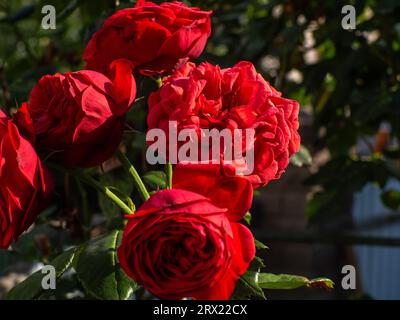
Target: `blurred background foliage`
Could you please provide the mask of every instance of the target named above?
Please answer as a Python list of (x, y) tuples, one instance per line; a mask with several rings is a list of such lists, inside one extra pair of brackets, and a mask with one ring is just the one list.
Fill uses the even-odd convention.
[[(311, 223), (322, 221), (332, 222), (345, 211), (353, 194), (371, 181), (383, 187), (390, 178), (399, 179), (400, 175), (398, 162), (400, 151), (397, 145), (375, 152), (372, 146), (370, 155), (360, 156), (353, 147), (361, 140), (367, 140), (377, 132), (382, 123), (390, 123), (392, 137), (400, 138), (400, 2), (395, 0), (320, 1), (316, 0), (231, 0), (227, 1), (209, 0), (192, 0), (185, 3), (214, 11), (211, 37), (205, 51), (197, 61), (208, 61), (226, 68), (241, 60), (251, 60), (267, 80), (287, 97), (298, 100), (301, 106), (301, 126), (311, 126), (311, 133), (303, 135), (303, 143), (311, 152), (314, 158), (310, 176), (304, 182), (314, 188), (305, 212)], [(28, 98), (30, 90), (42, 75), (83, 69), (84, 64), (81, 58), (84, 48), (91, 36), (112, 13), (119, 9), (132, 6), (135, 1), (121, 0), (12, 0), (0, 0), (0, 105), (11, 113)], [(94, 191), (83, 186), (73, 179), (61, 175), (56, 177), (60, 192), (54, 203), (40, 218), (45, 223), (25, 236), (13, 250), (0, 256), (0, 273), (18, 259), (45, 261), (65, 248), (101, 233), (106, 229), (121, 223), (119, 211)], [(142, 172), (149, 170), (143, 157), (146, 108), (145, 99), (139, 99), (135, 106), (135, 112), (129, 113), (129, 129), (123, 144), (130, 156), (142, 164)], [(132, 189), (120, 167), (110, 171), (106, 168), (99, 178), (103, 183), (120, 187), (125, 194), (132, 194)], [(57, 27), (54, 31), (41, 29), (42, 7), (48, 4), (54, 5), (57, 13)], [(357, 26), (355, 30), (343, 30), (341, 8), (347, 4), (354, 5), (357, 15)], [(394, 189), (384, 192), (382, 199), (390, 208), (397, 209), (400, 205), (400, 193)], [(149, 79), (138, 79), (139, 97), (144, 97), (156, 86)], [(163, 178), (160, 172), (147, 174), (145, 181), (153, 186)], [(325, 155), (324, 161), (315, 161), (323, 150)], [(71, 194), (71, 190), (79, 190), (79, 194)], [(93, 175), (99, 175), (98, 171), (92, 170)]]

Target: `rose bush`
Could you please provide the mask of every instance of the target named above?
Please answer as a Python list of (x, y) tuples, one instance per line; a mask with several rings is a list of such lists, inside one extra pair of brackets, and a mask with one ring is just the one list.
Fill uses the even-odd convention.
[[(205, 62), (197, 66), (187, 61), (200, 55), (210, 34), (210, 12), (191, 7), (179, 2), (157, 4), (139, 0), (135, 7), (117, 11), (91, 39), (84, 52), (86, 70), (43, 76), (30, 92), (29, 103), (23, 103), (11, 121), (0, 111), (0, 247), (5, 248), (32, 224), (46, 204), (51, 193), (52, 183), (36, 152), (46, 161), (57, 162), (50, 167), (59, 172), (54, 180), (60, 183), (59, 201), (43, 218), (53, 230), (70, 231), (58, 237), (56, 246), (47, 234), (41, 234), (32, 241), (42, 261), (48, 261), (56, 270), (57, 281), (70, 267), (76, 271), (67, 286), (46, 292), (36, 273), (10, 291), (8, 298), (38, 299), (62, 296), (107, 299), (140, 298), (147, 290), (156, 297), (167, 299), (240, 299), (252, 297), (265, 298), (263, 289), (271, 287), (271, 274), (260, 274), (263, 260), (255, 256), (255, 248), (265, 248), (241, 222), (249, 223), (254, 187), (260, 187), (281, 176), (289, 162), (289, 157), (299, 149), (298, 120), (299, 105), (296, 101), (285, 98), (258, 74), (251, 63), (242, 61), (230, 68), (223, 69)], [(254, 171), (245, 175), (238, 174), (237, 167), (251, 167), (248, 162), (226, 162), (225, 151), (234, 146), (225, 141), (225, 148), (216, 148), (216, 155), (223, 163), (178, 163), (174, 169), (171, 163), (165, 164), (165, 172), (154, 170), (142, 177), (129, 159), (129, 155), (142, 156), (144, 139), (128, 136), (114, 158), (99, 170), (84, 169), (102, 164), (115, 153), (122, 140), (126, 114), (135, 102), (136, 86), (134, 75), (150, 76), (172, 73), (162, 81), (162, 86), (148, 97), (148, 130), (155, 129), (168, 137), (171, 121), (177, 122), (178, 130), (191, 129), (195, 137), (202, 134), (202, 129), (226, 130), (230, 134), (248, 129), (255, 130), (251, 141), (241, 136), (242, 153), (254, 152)], [(313, 282), (306, 278), (283, 275), (284, 282), (274, 281), (273, 288), (299, 287), (331, 283), (322, 279)], [(139, 104), (148, 93), (145, 77), (138, 77), (140, 92)], [(140, 129), (128, 122), (129, 133), (137, 133)], [(63, 253), (51, 262), (53, 248)], [(75, 186), (80, 197), (71, 199)], [(69, 244), (58, 240), (69, 237)], [(141, 115), (132, 113), (135, 122)], [(87, 186), (93, 187), (96, 192), (88, 192)], [(113, 169), (127, 172), (114, 174)], [(162, 78), (153, 78), (159, 85)], [(131, 152), (140, 145), (140, 152)], [(131, 193), (134, 185), (138, 194)], [(75, 292), (66, 292), (72, 286)]]
[(133, 64), (136, 70), (145, 75), (154, 75), (169, 72), (189, 59), (196, 58), (200, 55), (204, 48), (211, 31), (210, 18), (211, 11), (202, 11), (197, 8), (191, 8), (180, 2), (166, 2), (159, 5), (145, 1), (138, 1), (136, 7), (120, 10), (106, 20), (101, 29), (95, 33), (86, 48), (83, 57), (86, 62), (86, 68), (100, 72), (104, 72), (109, 64), (116, 59), (122, 58), (130, 60)]
[[(131, 72), (131, 64), (126, 60), (116, 60), (110, 66), (109, 77), (94, 71), (85, 70), (63, 74), (47, 75), (41, 78), (32, 90), (27, 111), (33, 123), (36, 145), (41, 154), (48, 156), (51, 160), (62, 164), (68, 167), (89, 167), (99, 165), (113, 155), (120, 143), (125, 122), (125, 114), (131, 106), (135, 98), (136, 92), (136, 84)], [(25, 127), (25, 123), (21, 123), (21, 127)], [(26, 122), (26, 117), (20, 117)]]
[(229, 299), (234, 289), (239, 276), (245, 273), (255, 254), (254, 240), (250, 231), (240, 223), (229, 221), (226, 213), (227, 209), (218, 207), (208, 198), (196, 193), (180, 189), (157, 191), (134, 215), (126, 216), (130, 219), (124, 231), (121, 245), (118, 250), (118, 256), (122, 267), (128, 275), (156, 296), (160, 298), (171, 299), (181, 299), (185, 297), (190, 297), (196, 299)]
[(45, 207), (51, 195), (52, 187), (51, 179), (48, 173), (43, 167), (33, 147), (20, 133), (16, 125), (0, 110), (0, 248), (6, 248), (13, 242), (17, 240), (19, 236), (33, 224), (39, 214)]
[[(254, 187), (263, 186), (271, 180), (279, 178), (289, 163), (289, 157), (299, 150), (300, 138), (297, 131), (299, 126), (298, 119), (299, 106), (296, 101), (281, 97), (281, 93), (277, 91), (257, 73), (252, 63), (242, 61), (231, 68), (222, 69), (205, 62), (196, 67), (194, 63), (187, 63), (170, 76), (164, 79), (162, 87), (149, 97), (149, 112), (147, 120), (149, 129), (158, 128), (168, 132), (168, 121), (177, 121), (178, 131), (191, 127), (199, 133), (201, 128), (232, 129), (242, 129), (251, 128), (255, 130), (254, 142), (244, 147), (243, 153), (253, 147), (254, 155), (254, 169), (252, 174), (246, 176), (252, 183)], [(235, 174), (235, 163), (231, 164), (222, 162), (224, 172), (228, 175)]]

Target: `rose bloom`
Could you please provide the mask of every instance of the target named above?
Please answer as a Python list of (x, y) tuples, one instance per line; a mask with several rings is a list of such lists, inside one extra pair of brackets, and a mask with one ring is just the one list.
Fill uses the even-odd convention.
[[(187, 63), (170, 76), (164, 79), (162, 87), (148, 98), (149, 112), (147, 120), (149, 129), (158, 128), (164, 130), (168, 138), (169, 121), (176, 121), (178, 132), (183, 129), (190, 128), (198, 132), (200, 142), (201, 129), (230, 129), (233, 137), (233, 129), (254, 129), (254, 139), (249, 143), (245, 144), (245, 135), (243, 131), (243, 158), (246, 152), (254, 151), (254, 160), (252, 173), (245, 176), (256, 187), (263, 186), (271, 180), (279, 178), (289, 163), (289, 157), (299, 150), (300, 140), (298, 132), (299, 124), (298, 120), (299, 106), (296, 101), (285, 98), (257, 73), (253, 65), (249, 62), (241, 61), (231, 68), (222, 69), (208, 63), (202, 63), (198, 66), (192, 63)], [(248, 165), (235, 160), (231, 163), (225, 162), (222, 153), (221, 158), (223, 170), (226, 175), (237, 175), (237, 168)]]
[(32, 145), (23, 137), (15, 124), (0, 110), (0, 220), (0, 248), (6, 248), (13, 242), (17, 240), (19, 236), (33, 224), (41, 210), (43, 210), (50, 196), (52, 188), (51, 180), (49, 175), (42, 165)]
[(106, 20), (101, 29), (93, 35), (84, 52), (83, 59), (87, 62), (86, 69), (104, 72), (109, 63), (115, 59), (124, 58), (130, 60), (138, 71), (145, 75), (154, 75), (169, 72), (189, 59), (196, 58), (200, 55), (204, 48), (211, 31), (210, 15), (212, 11), (202, 11), (198, 8), (191, 8), (180, 2), (165, 2), (160, 5), (144, 1), (138, 1), (136, 7), (120, 10)]
[(31, 92), (28, 111), (33, 123), (37, 149), (52, 160), (68, 167), (90, 167), (99, 165), (113, 155), (121, 141), (125, 122), (125, 114), (131, 106), (135, 98), (136, 86), (133, 76), (130, 62), (126, 60), (116, 60), (111, 65), (109, 77), (94, 71), (85, 70), (45, 76), (40, 79)]
[[(118, 256), (121, 266), (130, 277), (157, 297), (165, 299), (181, 299), (186, 297), (197, 299), (230, 299), (239, 276), (245, 273), (255, 255), (254, 239), (250, 231), (243, 225), (232, 219), (236, 218), (242, 219), (251, 203), (251, 185), (247, 180), (243, 179), (235, 184), (242, 187), (236, 190), (227, 184), (222, 183), (223, 177), (219, 177), (213, 182), (211, 177), (203, 177), (215, 186), (221, 185), (221, 189), (213, 189), (214, 198), (187, 190), (175, 188), (180, 185), (184, 188), (184, 183), (181, 179), (185, 175), (183, 171), (174, 183), (174, 189), (159, 191), (143, 204), (135, 214), (126, 216), (129, 220), (124, 232), (120, 247), (118, 249)], [(232, 199), (243, 197), (246, 204), (237, 209), (232, 206), (224, 207), (228, 202), (226, 196)], [(201, 169), (192, 175), (192, 181), (201, 181)], [(215, 196), (221, 190), (221, 198)], [(204, 192), (210, 194), (210, 189)]]

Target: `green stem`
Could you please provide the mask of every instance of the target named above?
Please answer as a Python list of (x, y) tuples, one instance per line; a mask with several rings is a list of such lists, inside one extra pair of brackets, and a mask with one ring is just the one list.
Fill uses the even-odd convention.
[(168, 189), (172, 189), (173, 170), (172, 164), (169, 162), (168, 161), (165, 168), (166, 168), (167, 183), (167, 187)]
[(91, 186), (106, 196), (116, 205), (120, 208), (127, 214), (133, 214), (132, 209), (127, 206), (122, 200), (107, 187), (104, 186), (94, 179), (88, 175), (82, 172), (75, 170), (69, 171), (55, 164), (50, 163), (46, 163), (46, 166), (65, 173), (66, 172), (72, 175), (78, 180), (83, 182)]
[(117, 151), (116, 155), (121, 162), (126, 171), (130, 174), (133, 179), (134, 182), (136, 187), (140, 193), (142, 199), (146, 201), (150, 196), (143, 182), (135, 168), (131, 163), (124, 153), (120, 152), (122, 151)]
[(96, 189), (100, 192), (104, 194), (106, 196), (125, 212), (127, 214), (131, 214), (133, 213), (131, 208), (124, 203), (126, 202), (123, 201), (107, 187), (102, 185), (98, 181), (87, 175), (83, 173), (79, 172), (74, 172), (72, 173), (82, 181)]

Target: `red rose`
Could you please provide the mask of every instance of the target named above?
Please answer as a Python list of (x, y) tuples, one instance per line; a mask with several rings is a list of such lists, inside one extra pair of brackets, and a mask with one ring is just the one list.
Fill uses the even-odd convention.
[(247, 179), (235, 176), (231, 177), (224, 176), (220, 166), (211, 164), (179, 164), (175, 166), (173, 174), (173, 184), (174, 188), (188, 190), (202, 195), (208, 198), (216, 205), (221, 208), (228, 208), (226, 214), (231, 221), (237, 221), (243, 218), (243, 215), (249, 211), (252, 204), (253, 194), (253, 189), (251, 183)]
[(4, 113), (0, 110), (0, 248), (6, 248), (22, 234), (35, 220), (37, 216), (45, 206), (50, 194), (52, 188), (52, 184), (49, 175), (44, 169), (37, 155), (32, 146), (26, 139), (21, 136), (19, 131), (15, 124), (8, 119)]
[(86, 48), (83, 57), (87, 64), (85, 68), (102, 72), (104, 72), (111, 61), (121, 58), (130, 60), (136, 69), (145, 75), (153, 75), (168, 72), (191, 58), (196, 58), (200, 55), (204, 48), (211, 29), (210, 18), (211, 11), (202, 11), (197, 8), (191, 8), (180, 2), (166, 2), (158, 5), (151, 2), (139, 1), (136, 7), (120, 10), (106, 20), (101, 29), (95, 33)]
[(118, 256), (121, 266), (130, 277), (159, 298), (170, 299), (181, 299), (185, 297), (190, 297), (196, 299), (229, 299), (234, 289), (239, 276), (245, 273), (255, 254), (254, 240), (250, 231), (240, 223), (229, 221), (225, 213), (226, 209), (217, 207), (206, 197), (189, 191), (178, 189), (157, 191), (135, 214), (129, 216), (129, 221), (124, 232), (121, 244), (118, 250)]
[[(243, 132), (243, 156), (251, 150), (254, 154), (254, 163), (235, 161), (231, 164), (221, 159), (223, 172), (227, 175), (235, 175), (239, 167), (252, 168), (252, 173), (244, 176), (251, 181), (255, 188), (267, 184), (270, 180), (279, 178), (289, 163), (289, 157), (299, 150), (300, 138), (297, 131), (299, 126), (298, 117), (299, 107), (297, 101), (286, 99), (258, 74), (252, 64), (248, 62), (240, 62), (231, 68), (221, 69), (208, 63), (202, 63), (198, 66), (192, 63), (187, 63), (169, 77), (164, 79), (163, 86), (149, 97), (149, 112), (147, 121), (149, 129), (158, 128), (164, 130), (168, 139), (169, 131), (169, 121), (176, 121), (178, 133), (183, 129), (190, 128), (197, 132), (200, 140), (201, 129), (229, 129), (233, 133), (234, 129), (254, 129), (254, 138), (247, 144)], [(220, 156), (224, 157), (223, 150)]]
[(46, 155), (50, 156), (53, 161), (61, 163), (69, 167), (89, 167), (99, 165), (112, 156), (119, 145), (121, 140), (125, 121), (125, 114), (133, 103), (136, 92), (136, 85), (131, 72), (131, 64), (126, 60), (116, 60), (111, 65), (111, 75), (109, 79), (101, 73), (85, 70), (63, 74), (47, 75), (42, 77), (33, 89), (30, 96), (30, 102), (28, 108), (36, 136), (36, 147)]

